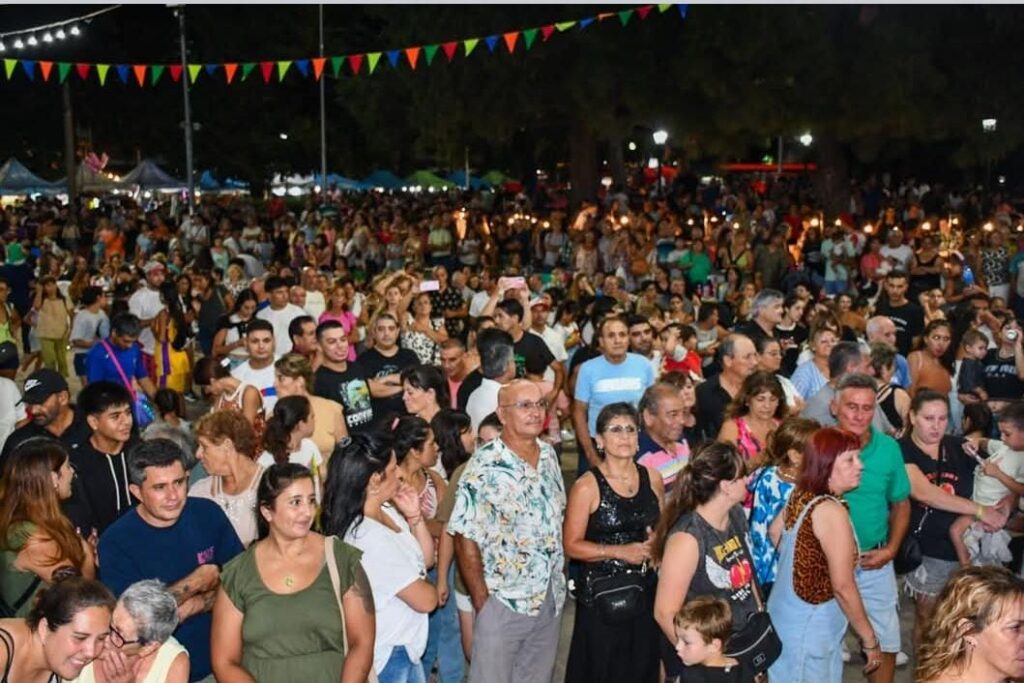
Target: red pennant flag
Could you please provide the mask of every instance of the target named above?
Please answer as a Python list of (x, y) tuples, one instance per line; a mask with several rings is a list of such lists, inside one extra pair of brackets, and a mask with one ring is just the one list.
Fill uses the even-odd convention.
[(353, 74), (356, 75), (359, 73), (364, 56), (363, 54), (354, 55), (348, 56), (348, 62)]
[(636, 9), (636, 12), (641, 20), (647, 19), (646, 18), (653, 8), (653, 5), (646, 5)]
[(421, 49), (420, 47), (414, 47), (405, 49), (405, 53), (410, 64), (411, 68), (415, 70), (417, 62)]
[(451, 62), (453, 59), (457, 50), (458, 44), (457, 42), (447, 42), (442, 45), (442, 48), (449, 62)]
[(509, 52), (513, 53), (515, 49), (515, 46), (519, 36), (519, 31), (502, 34)]
[(136, 64), (138, 65), (133, 65), (134, 74), (139, 85), (141, 88), (144, 84), (147, 67), (146, 65), (140, 65)]
[(274, 63), (270, 61), (260, 62), (260, 67), (263, 78), (265, 83), (269, 83), (271, 78), (274, 66)]
[(555, 25), (548, 25), (541, 28), (542, 40), (546, 42), (549, 38), (555, 31)]
[(313, 65), (314, 76), (317, 81), (321, 78), (323, 70), (325, 65), (326, 58), (314, 58), (311, 60)]
[(173, 64), (168, 67), (169, 74), (174, 82), (178, 82), (182, 75), (183, 69), (182, 65), (178, 64)]
[(84, 80), (88, 78), (89, 73), (91, 66), (90, 64), (80, 63), (76, 63), (76, 70), (79, 76)]
[(238, 68), (238, 63), (225, 63), (224, 66), (226, 80), (227, 84), (231, 84), (236, 73)]
[(44, 81), (48, 81), (51, 70), (53, 66), (53, 62), (49, 61), (40, 61), (38, 62)]

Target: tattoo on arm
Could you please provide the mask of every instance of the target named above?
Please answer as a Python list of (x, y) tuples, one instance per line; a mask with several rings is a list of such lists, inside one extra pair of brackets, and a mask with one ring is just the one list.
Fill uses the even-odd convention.
[(353, 595), (361, 598), (364, 610), (370, 614), (375, 614), (375, 604), (371, 588), (366, 573), (360, 564), (356, 568), (354, 581), (349, 590)]

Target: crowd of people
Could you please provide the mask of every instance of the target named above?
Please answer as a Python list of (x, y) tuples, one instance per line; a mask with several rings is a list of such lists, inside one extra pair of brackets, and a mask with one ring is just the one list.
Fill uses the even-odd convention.
[[(1, 210), (0, 309), (0, 681), (163, 682), (550, 682), (555, 669), (564, 609), (573, 608), (565, 681), (839, 683), (845, 666), (859, 666), (871, 683), (893, 683), (898, 667), (912, 665), (915, 681), (991, 683), (1024, 678), (1024, 518), (1017, 505), (1024, 485), (1024, 226), (1006, 197), (908, 181), (895, 185), (872, 178), (853, 187), (848, 211), (825, 218), (803, 178), (739, 178), (706, 183), (682, 174), (661, 194), (617, 186), (572, 214), (541, 208), (526, 194), (314, 194), (294, 204), (230, 198), (203, 203), (193, 215), (112, 196), (71, 208), (47, 201), (23, 201)], [(900, 594), (913, 605), (913, 642), (901, 639)]]

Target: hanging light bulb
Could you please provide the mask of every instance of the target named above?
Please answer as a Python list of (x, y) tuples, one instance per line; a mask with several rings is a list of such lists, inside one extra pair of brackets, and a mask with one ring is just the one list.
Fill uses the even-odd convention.
[(78, 26), (73, 24), (69, 31), (72, 36), (79, 36), (81, 32)]
[(66, 34), (63, 28), (59, 28), (55, 33), (55, 37), (59, 40), (63, 40), (66, 38)]
[(28, 39), (27, 40), (27, 44), (30, 46), (34, 46), (38, 45), (38, 41), (34, 35), (30, 35)]
[(19, 38), (17, 38), (14, 43), (14, 47), (19, 50), (24, 48), (24, 44), (22, 40)]
[(6, 47), (4, 43), (0, 39), (0, 52), (2, 52), (6, 51)]
[(43, 35), (43, 41), (47, 43), (52, 43), (54, 39), (53, 35), (48, 31)]

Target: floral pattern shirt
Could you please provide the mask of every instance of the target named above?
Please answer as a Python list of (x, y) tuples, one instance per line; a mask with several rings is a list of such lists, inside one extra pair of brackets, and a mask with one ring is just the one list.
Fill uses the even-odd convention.
[(761, 585), (773, 584), (776, 579), (779, 559), (779, 553), (769, 537), (769, 526), (783, 509), (795, 485), (781, 479), (775, 466), (760, 468), (753, 476), (749, 485), (753, 501), (749, 522), (750, 542), (754, 565), (758, 580)]
[(449, 533), (461, 535), (479, 545), (483, 563), (485, 581), (491, 595), (514, 612), (530, 616), (539, 616), (550, 583), (555, 601), (556, 613), (560, 613), (566, 594), (566, 582), (563, 573), (562, 523), (566, 504), (566, 495), (558, 461), (552, 446), (538, 441), (541, 450), (536, 470), (529, 465), (498, 437), (475, 451), (458, 483), (455, 505), (448, 526)]

